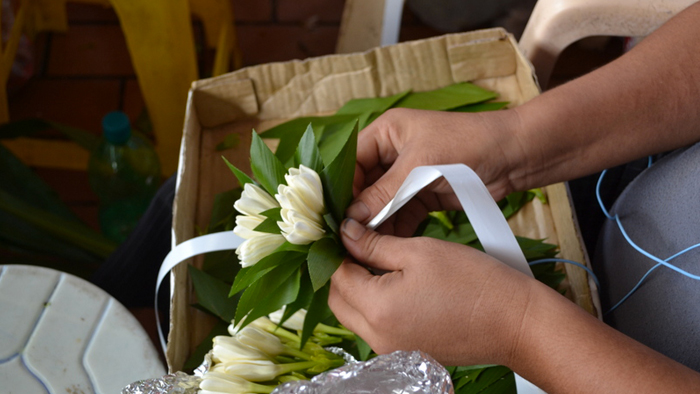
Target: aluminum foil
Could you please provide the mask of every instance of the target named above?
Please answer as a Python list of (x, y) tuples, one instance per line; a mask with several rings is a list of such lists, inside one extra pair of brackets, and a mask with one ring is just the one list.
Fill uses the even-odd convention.
[(131, 384), (122, 389), (121, 394), (197, 394), (201, 378), (180, 372), (175, 373), (163, 376), (164, 377), (138, 381)]
[(446, 369), (425, 353), (417, 351), (409, 352), (399, 351), (388, 355), (383, 355), (366, 362), (351, 364), (326, 372), (315, 377), (310, 381), (299, 381), (287, 383), (276, 388), (272, 394), (334, 394), (338, 393), (355, 394), (454, 394), (452, 382)]

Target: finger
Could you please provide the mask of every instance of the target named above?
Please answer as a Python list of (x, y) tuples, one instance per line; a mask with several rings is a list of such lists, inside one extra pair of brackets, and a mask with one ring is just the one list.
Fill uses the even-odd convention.
[(407, 261), (396, 258), (406, 252), (402, 248), (403, 239), (387, 235), (382, 235), (367, 228), (355, 220), (351, 219), (346, 219), (341, 226), (342, 241), (350, 254), (358, 261), (367, 266), (385, 271), (401, 271), (404, 267)]
[(347, 299), (354, 296), (367, 293), (358, 290), (362, 285), (368, 281), (367, 275), (371, 275), (365, 268), (361, 267), (347, 258), (336, 271), (332, 277), (328, 301), (329, 306), (338, 320), (346, 327), (363, 338), (369, 334), (369, 326), (363, 314), (354, 307)]

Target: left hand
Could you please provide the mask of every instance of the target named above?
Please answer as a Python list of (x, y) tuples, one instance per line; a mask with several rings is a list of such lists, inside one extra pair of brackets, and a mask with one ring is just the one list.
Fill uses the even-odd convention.
[[(527, 316), (533, 288), (541, 284), (487, 255), (470, 247), (429, 238), (401, 238), (377, 233), (350, 219), (342, 225), (343, 243), (356, 261), (347, 257), (332, 278), (329, 305), (341, 323), (360, 336), (378, 353), (383, 354), (398, 350), (423, 350), (446, 365), (499, 364), (509, 365), (509, 356), (517, 346), (518, 333)], [(389, 271), (383, 275), (375, 275), (356, 262), (374, 269)]]

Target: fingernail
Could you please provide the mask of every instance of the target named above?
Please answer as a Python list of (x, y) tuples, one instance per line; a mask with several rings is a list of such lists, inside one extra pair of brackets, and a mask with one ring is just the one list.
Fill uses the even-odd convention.
[(370, 210), (363, 201), (357, 201), (348, 208), (346, 212), (347, 216), (359, 222), (362, 222), (369, 218), (370, 214)]
[(355, 241), (356, 241), (363, 235), (366, 230), (364, 226), (352, 218), (348, 218), (343, 222), (342, 230), (343, 234)]

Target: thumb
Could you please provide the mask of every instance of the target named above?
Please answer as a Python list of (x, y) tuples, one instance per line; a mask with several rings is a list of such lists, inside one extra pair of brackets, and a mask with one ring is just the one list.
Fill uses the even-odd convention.
[(346, 211), (346, 216), (362, 223), (366, 223), (372, 218), (376, 216), (392, 199), (414, 166), (408, 165), (408, 161), (404, 160), (400, 157), (389, 169), (386, 173), (381, 176), (377, 181), (360, 192), (351, 205)]
[(349, 218), (344, 221), (341, 227), (341, 236), (343, 244), (351, 255), (359, 262), (369, 267), (386, 271), (397, 271), (402, 270), (405, 265), (406, 260), (401, 258), (401, 244), (404, 240), (397, 237), (386, 235), (382, 235), (365, 227), (354, 219)]

